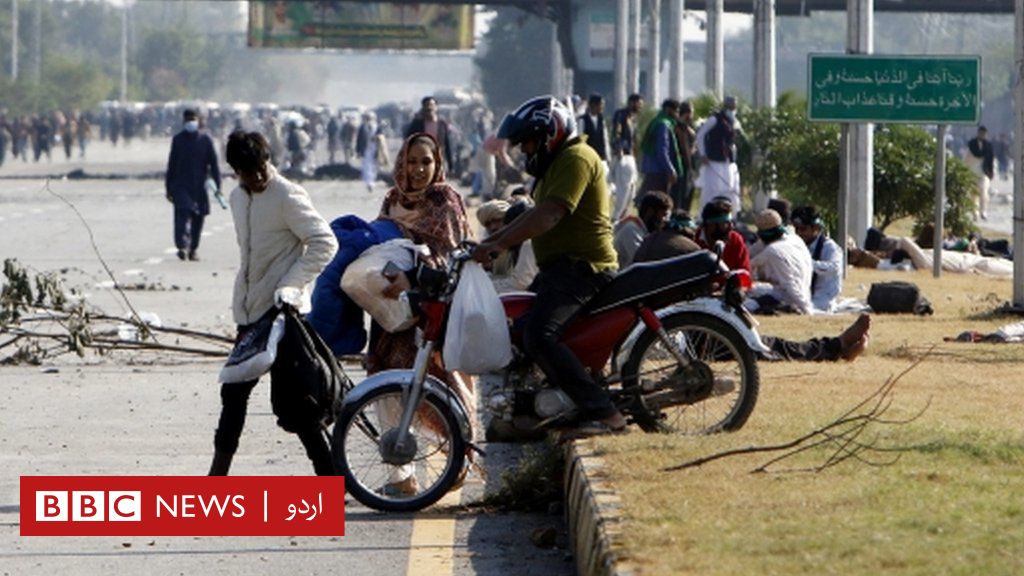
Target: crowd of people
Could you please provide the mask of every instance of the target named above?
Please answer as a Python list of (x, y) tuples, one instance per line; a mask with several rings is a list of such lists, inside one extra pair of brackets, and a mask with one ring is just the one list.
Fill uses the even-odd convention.
[(38, 115), (10, 115), (4, 111), (0, 111), (0, 167), (7, 160), (9, 152), (11, 161), (19, 158), (24, 162), (32, 161), (39, 162), (44, 156), (47, 161), (52, 161), (55, 149), (62, 149), (67, 160), (76, 155), (80, 158), (85, 158), (87, 146), (93, 137), (97, 119), (93, 114), (73, 111), (66, 114), (59, 111)]
[[(203, 131), (219, 142), (218, 151), (223, 158), (227, 134), (235, 130), (258, 131), (266, 137), (270, 146), (272, 164), (295, 179), (314, 177), (320, 168), (328, 176), (350, 177), (352, 173), (338, 168), (347, 165), (354, 166), (357, 174), (365, 157), (366, 144), (378, 135), (385, 140), (403, 137), (409, 126), (423, 116), (423, 109), (430, 108), (435, 117), (432, 121), (441, 123), (449, 177), (468, 182), (480, 171), (470, 169), (474, 156), (490, 129), (492, 114), (478, 100), (450, 98), (439, 104), (437, 97), (429, 97), (431, 104), (418, 110), (404, 104), (388, 103), (373, 108), (264, 104), (200, 102), (132, 103), (105, 102), (91, 110), (56, 110), (34, 114), (14, 114), (0, 107), (0, 170), (6, 161), (20, 158), (24, 162), (52, 161), (63, 150), (65, 160), (84, 159), (92, 142), (107, 142), (114, 147), (130, 147), (133, 141), (170, 137), (178, 132), (182, 113), (188, 108), (200, 113)], [(377, 158), (376, 166), (390, 172), (390, 158), (383, 155)]]
[[(747, 270), (757, 281), (745, 304), (753, 313), (834, 313), (842, 285), (841, 255), (814, 206), (792, 207), (778, 198), (755, 216), (752, 230), (737, 219), (741, 199), (735, 166), (736, 100), (726, 99), (721, 109), (696, 130), (691, 124), (692, 110), (688, 103), (666, 99), (655, 118), (641, 131), (637, 124), (644, 102), (635, 94), (607, 125), (603, 117), (604, 98), (594, 94), (578, 111), (551, 95), (530, 100), (492, 129), (487, 109), (477, 108), (470, 116), (475, 123), (472, 140), (478, 152), (520, 174), (522, 182), (506, 194), (494, 178), (468, 178), (484, 201), (475, 212), (482, 231), (473, 257), (486, 266), (500, 291), (527, 289), (535, 293), (533, 311), (524, 329), (524, 347), (552, 383), (566, 392), (577, 408), (575, 433), (585, 435), (621, 432), (627, 424), (605, 391), (559, 339), (563, 330), (616, 273), (638, 262), (663, 259), (722, 244), (722, 260), (729, 268)], [(458, 129), (438, 111), (436, 98), (424, 97), (420, 109), (402, 129), (403, 141), (390, 172), (391, 183), (376, 219), (368, 223), (347, 214), (328, 224), (316, 211), (305, 191), (288, 176), (288, 169), (302, 161), (288, 143), (297, 131), (307, 134), (308, 123), (288, 123), (283, 158), (275, 158), (275, 133), (262, 124), (252, 131), (240, 126), (228, 139), (227, 158), (239, 181), (229, 198), (243, 255), (252, 262), (243, 265), (236, 285), (235, 314), (241, 336), (277, 302), (291, 303), (304, 312), (335, 354), (364, 353), (367, 372), (411, 367), (417, 349), (411, 328), (388, 332), (375, 322), (367, 340), (360, 309), (345, 296), (338, 280), (367, 247), (398, 237), (426, 247), (418, 265), (441, 268), (461, 241), (476, 238), (467, 216), (467, 199), (448, 182), (457, 177)], [(175, 240), (181, 260), (194, 260), (209, 190), (220, 188), (214, 138), (203, 129), (200, 113), (189, 108), (174, 139), (167, 177), (168, 199), (175, 203)], [(839, 336), (796, 341), (764, 336), (764, 343), (775, 359), (821, 361), (853, 360), (868, 346), (870, 317), (862, 314)], [(349, 127), (327, 114), (328, 151), (361, 164), (362, 172), (387, 166), (385, 122), (368, 111), (359, 126)], [(223, 385), (224, 404), (211, 473), (226, 473), (240, 433), (248, 394), (255, 381)], [(475, 406), (473, 378), (448, 370), (437, 353), (426, 368), (465, 400), (466, 406)], [(321, 443), (310, 434), (299, 434), (318, 473), (331, 473)], [(417, 282), (414, 273), (392, 275), (380, 298), (395, 299)], [(399, 494), (416, 493), (415, 476), (398, 471), (385, 488)], [(701, 198), (698, 218), (690, 215), (694, 199)], [(253, 220), (257, 204), (267, 213)]]
[[(175, 134), (182, 111), (187, 106), (181, 103), (151, 104), (135, 103), (128, 105), (106, 102), (93, 110), (55, 110), (34, 114), (13, 114), (5, 109), (0, 109), (0, 168), (7, 159), (38, 162), (43, 159), (51, 161), (63, 151), (65, 160), (86, 158), (88, 148), (94, 141), (108, 142), (113, 146), (130, 147), (134, 139), (146, 140), (157, 136), (166, 137)], [(207, 131), (218, 138), (225, 136), (235, 114), (213, 106), (204, 119)]]

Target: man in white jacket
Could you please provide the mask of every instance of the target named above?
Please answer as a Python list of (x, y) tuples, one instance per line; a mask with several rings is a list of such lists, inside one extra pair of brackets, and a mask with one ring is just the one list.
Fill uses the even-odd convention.
[(803, 206), (794, 210), (790, 218), (796, 233), (805, 243), (813, 261), (813, 272), (811, 290), (812, 303), (816, 312), (834, 313), (842, 287), (843, 256), (839, 245), (824, 232), (824, 223), (814, 206)]
[[(310, 285), (331, 260), (337, 249), (337, 241), (328, 224), (314, 208), (306, 191), (278, 174), (270, 162), (270, 146), (260, 133), (238, 131), (230, 135), (227, 146), (227, 160), (237, 175), (240, 184), (231, 192), (230, 202), (241, 258), (233, 295), (233, 315), (241, 337), (258, 320), (276, 307), (286, 304), (296, 307), (302, 313), (310, 310)], [(244, 382), (224, 383), (221, 388), (222, 410), (214, 440), (215, 450), (209, 475), (226, 475), (243, 428), (248, 398), (258, 379)], [(310, 428), (297, 432), (318, 475), (334, 475), (334, 470), (329, 448), (319, 428), (312, 422)]]

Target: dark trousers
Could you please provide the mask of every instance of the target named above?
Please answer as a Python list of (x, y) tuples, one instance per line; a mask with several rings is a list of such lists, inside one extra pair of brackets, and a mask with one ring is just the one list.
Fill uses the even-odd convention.
[(561, 342), (561, 335), (581, 309), (611, 278), (611, 274), (594, 272), (588, 263), (580, 260), (561, 259), (542, 268), (530, 288), (537, 295), (524, 329), (524, 345), (526, 352), (538, 365), (551, 382), (565, 392), (577, 404), (580, 420), (600, 420), (614, 415), (616, 410), (607, 392), (595, 382), (569, 347)]
[(692, 181), (684, 171), (684, 175), (677, 180), (670, 189), (669, 194), (673, 201), (674, 208), (684, 210), (692, 214), (699, 213), (702, 207), (698, 207), (696, 211), (691, 211), (691, 207), (694, 193), (694, 187)]
[(834, 361), (840, 359), (841, 344), (838, 338), (815, 338), (804, 341), (793, 341), (771, 336), (762, 336), (761, 339), (763, 344), (772, 350), (774, 356), (766, 359), (781, 361)]
[(175, 207), (174, 216), (174, 238), (176, 249), (191, 252), (195, 252), (199, 246), (205, 215), (196, 213), (186, 208), (181, 208)]
[[(221, 385), (222, 409), (214, 439), (215, 447), (217, 451), (233, 455), (237, 450), (246, 415), (248, 399), (258, 380)], [(336, 474), (329, 446), (321, 430), (315, 426), (297, 433), (318, 476), (331, 476)]]
[(657, 191), (669, 193), (669, 173), (650, 173), (643, 175), (643, 180), (634, 202), (638, 205), (643, 196), (648, 192)]

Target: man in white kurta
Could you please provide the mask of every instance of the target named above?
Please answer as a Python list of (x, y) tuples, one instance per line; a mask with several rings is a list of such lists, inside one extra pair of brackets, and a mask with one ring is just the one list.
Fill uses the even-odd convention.
[(740, 179), (736, 159), (735, 135), (739, 128), (739, 123), (736, 119), (736, 99), (728, 95), (723, 102), (723, 108), (705, 120), (700, 127), (696, 135), (696, 145), (702, 160), (696, 184), (701, 190), (700, 206), (703, 206), (719, 195), (729, 198), (736, 212), (740, 210)]
[(790, 309), (800, 314), (810, 314), (814, 311), (811, 296), (811, 287), (814, 270), (811, 255), (802, 241), (794, 242), (787, 238), (789, 233), (782, 223), (781, 217), (774, 210), (768, 209), (758, 214), (755, 218), (759, 238), (765, 243), (764, 249), (756, 256), (751, 259), (751, 270), (756, 282), (744, 304), (748, 310), (755, 312), (769, 307), (774, 308)]

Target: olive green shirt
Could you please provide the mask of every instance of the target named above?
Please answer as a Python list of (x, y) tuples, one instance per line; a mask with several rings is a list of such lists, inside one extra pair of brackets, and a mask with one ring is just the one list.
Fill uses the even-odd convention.
[(559, 258), (565, 256), (588, 261), (596, 272), (616, 270), (617, 266), (617, 256), (613, 246), (613, 235), (610, 214), (610, 195), (605, 181), (603, 164), (595, 151), (585, 143), (585, 136), (572, 140), (559, 152), (538, 183), (533, 195), (537, 204), (549, 200), (555, 201), (569, 211), (552, 229), (533, 239), (533, 246), (537, 262), (541, 268)]

